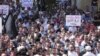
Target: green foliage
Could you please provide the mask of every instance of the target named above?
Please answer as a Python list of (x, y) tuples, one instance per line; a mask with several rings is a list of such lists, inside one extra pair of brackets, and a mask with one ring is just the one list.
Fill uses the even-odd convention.
[(56, 0), (45, 0), (47, 11), (51, 11), (54, 6), (55, 6), (56, 2)]

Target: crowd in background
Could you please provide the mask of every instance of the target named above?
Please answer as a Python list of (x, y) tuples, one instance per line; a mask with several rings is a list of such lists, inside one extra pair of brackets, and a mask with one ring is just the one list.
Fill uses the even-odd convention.
[[(88, 55), (95, 56), (100, 56), (100, 29), (96, 29), (98, 28), (93, 24), (93, 14), (92, 16), (91, 12), (81, 10), (76, 7), (68, 6), (65, 7), (61, 5), (62, 6), (55, 6), (50, 12), (44, 11), (37, 11), (37, 9), (33, 9), (29, 8), (27, 10), (23, 7), (20, 8), (16, 6), (16, 7), (12, 5), (10, 12), (13, 18), (11, 19), (16, 19), (15, 21), (16, 33), (17, 31), (16, 36), (10, 37), (8, 34), (4, 33), (0, 38), (0, 56), (36, 56), (34, 55), (43, 56), (90, 56)], [(80, 26), (66, 26), (66, 18), (65, 20), (66, 15), (81, 15), (82, 17), (82, 25)], [(37, 16), (36, 18), (34, 17)], [(37, 13), (39, 14), (36, 14)]]

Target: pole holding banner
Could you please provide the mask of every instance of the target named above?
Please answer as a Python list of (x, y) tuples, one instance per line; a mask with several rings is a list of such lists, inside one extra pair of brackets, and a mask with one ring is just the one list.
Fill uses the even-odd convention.
[(3, 30), (2, 21), (2, 17), (0, 17), (0, 36), (2, 33), (2, 28)]

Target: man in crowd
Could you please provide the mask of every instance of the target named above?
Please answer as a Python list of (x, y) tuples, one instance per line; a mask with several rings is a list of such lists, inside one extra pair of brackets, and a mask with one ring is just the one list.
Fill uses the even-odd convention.
[(87, 46), (85, 47), (86, 53), (82, 56), (94, 56), (96, 55), (91, 52), (92, 49), (91, 46)]
[(75, 49), (74, 45), (71, 45), (70, 43), (69, 47), (68, 56), (78, 56), (78, 54), (75, 50)]
[[(65, 26), (65, 15), (76, 15), (76, 14), (80, 15), (84, 14), (84, 16), (85, 16), (85, 12), (83, 13), (77, 8), (70, 7), (65, 9), (61, 7), (59, 7), (56, 9), (54, 9), (55, 13), (50, 13), (47, 11), (42, 11), (39, 13), (35, 15), (39, 17), (37, 18), (34, 17), (34, 12), (36, 12), (36, 10), (30, 10), (32, 9), (26, 10), (24, 8), (20, 7), (23, 10), (16, 10), (18, 11), (16, 15), (16, 17), (12, 17), (15, 19), (14, 25), (15, 24), (17, 31), (17, 36), (13, 36), (13, 39), (11, 39), (9, 35), (5, 33), (4, 35), (0, 36), (0, 47), (2, 50), (0, 52), (1, 56), (4, 55), (21, 56), (21, 55), (26, 56), (43, 55), (41, 56), (50, 55), (57, 56), (55, 55), (76, 56), (81, 56), (80, 54), (82, 53), (82, 56), (83, 56), (90, 54), (92, 56), (99, 55), (99, 47), (100, 43), (94, 40), (98, 39), (96, 40), (100, 39), (100, 35), (98, 30), (97, 32), (97, 28), (91, 22), (91, 20), (89, 21), (84, 20), (85, 17), (83, 17), (82, 20), (85, 22), (82, 22), (82, 25), (78, 27), (77, 26), (71, 27)], [(97, 52), (92, 53), (91, 51), (92, 49), (96, 51)], [(93, 16), (89, 16), (90, 19)], [(14, 14), (14, 12), (10, 13), (13, 14)], [(97, 46), (94, 45), (97, 43)], [(32, 15), (31, 13), (30, 11), (32, 11)], [(83, 47), (87, 46), (86, 47), (86, 48)], [(86, 50), (86, 51), (83, 50), (87, 49)], [(90, 47), (91, 46), (93, 47)]]

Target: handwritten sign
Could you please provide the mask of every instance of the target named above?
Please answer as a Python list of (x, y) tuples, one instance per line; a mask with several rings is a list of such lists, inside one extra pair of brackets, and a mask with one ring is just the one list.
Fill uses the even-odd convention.
[(81, 15), (66, 15), (66, 26), (81, 26)]

